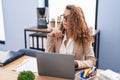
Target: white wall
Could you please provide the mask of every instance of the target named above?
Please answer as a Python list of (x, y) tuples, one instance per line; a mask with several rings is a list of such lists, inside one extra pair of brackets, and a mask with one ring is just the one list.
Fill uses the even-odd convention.
[(17, 50), (23, 48), (24, 48), (24, 28), (33, 26), (37, 25), (37, 13), (36, 9), (38, 5), (38, 0), (2, 0), (3, 8), (4, 17), (5, 29), (6, 44), (4, 45), (5, 44), (0, 44), (0, 50)]
[(86, 21), (88, 25), (89, 26), (95, 28), (95, 21), (96, 7), (96, 0), (63, 0), (65, 1), (59, 0), (49, 0), (49, 9), (50, 13), (49, 11), (50, 15), (49, 13), (50, 16), (50, 21), (51, 19), (51, 18), (55, 18), (57, 21), (57, 16), (59, 16), (63, 14), (64, 10), (66, 5), (71, 4), (77, 5), (77, 6), (81, 7), (84, 13)]
[(4, 24), (3, 15), (2, 6), (1, 2), (2, 4), (2, 0), (0, 0), (0, 41), (5, 41), (5, 37), (4, 28)]

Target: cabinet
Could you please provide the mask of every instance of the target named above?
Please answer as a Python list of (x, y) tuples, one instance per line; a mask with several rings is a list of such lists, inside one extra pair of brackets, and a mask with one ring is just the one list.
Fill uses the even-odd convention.
[[(43, 47), (44, 43), (43, 45), (44, 41), (44, 40), (42, 39), (47, 38), (47, 33), (51, 32), (51, 30), (47, 29), (40, 29), (36, 27), (31, 27), (29, 28), (25, 28), (24, 31), (25, 44), (25, 48), (27, 48), (27, 32), (37, 32), (30, 35), (28, 36), (33, 36), (33, 38), (36, 34), (37, 39), (40, 37), (41, 37), (42, 41), (41, 39), (42, 43), (42, 47), (40, 49), (38, 44), (37, 45), (35, 48), (33, 47), (30, 48), (35, 49), (43, 50), (44, 52), (44, 45)], [(98, 67), (99, 57), (99, 50), (100, 36), (100, 30), (95, 30), (94, 29), (93, 34), (95, 41), (93, 44), (95, 56), (98, 60), (97, 61), (96, 67)], [(39, 43), (38, 40), (36, 40), (36, 42)]]
[[(30, 42), (29, 48), (32, 48), (32, 49), (38, 49), (38, 50), (41, 50), (44, 51), (44, 44), (43, 43), (44, 43), (44, 38), (47, 38), (47, 33), (51, 32), (51, 30), (48, 30), (48, 29), (40, 29), (36, 27), (30, 27), (30, 28), (26, 28), (24, 29), (25, 48), (28, 48), (28, 46), (27, 46), (28, 42), (27, 42), (28, 40), (27, 39), (28, 39), (28, 35), (29, 35), (29, 38), (31, 38), (32, 41), (29, 41)], [(36, 43), (39, 43), (39, 38), (41, 38), (41, 42), (42, 44), (41, 44), (41, 48), (40, 45)], [(28, 34), (28, 32), (33, 32), (31, 34), (30, 33)], [(34, 46), (35, 44), (36, 46)], [(28, 34), (28, 35), (27, 34)], [(35, 39), (36, 38), (36, 39)], [(30, 39), (29, 40), (30, 40)], [(35, 42), (36, 41), (36, 42)]]
[(31, 49), (35, 49), (45, 51), (46, 40), (47, 38), (47, 33), (39, 32), (34, 32), (36, 33), (29, 34), (29, 48)]

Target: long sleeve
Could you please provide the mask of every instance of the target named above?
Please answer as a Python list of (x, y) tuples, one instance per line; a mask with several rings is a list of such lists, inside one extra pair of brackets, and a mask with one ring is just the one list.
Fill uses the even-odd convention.
[(45, 52), (54, 52), (55, 44), (55, 37), (53, 37), (48, 34), (47, 37), (46, 45), (45, 50)]
[[(77, 57), (76, 55), (76, 60), (78, 63), (78, 67), (79, 69), (92, 67), (95, 66), (96, 62), (96, 57), (95, 59), (93, 48), (91, 43), (87, 43), (83, 45), (78, 47), (78, 49), (76, 53)], [(81, 47), (81, 48), (80, 49), (80, 47)]]

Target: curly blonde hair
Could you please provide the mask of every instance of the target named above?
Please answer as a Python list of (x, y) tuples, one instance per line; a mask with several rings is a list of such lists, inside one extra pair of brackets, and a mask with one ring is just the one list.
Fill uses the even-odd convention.
[(81, 8), (74, 5), (68, 5), (67, 4), (66, 9), (71, 11), (70, 12), (68, 23), (69, 22), (71, 26), (71, 35), (73, 36), (73, 40), (76, 42), (80, 43), (89, 42), (93, 42), (94, 41), (92, 33), (88, 27), (85, 20), (84, 14)]

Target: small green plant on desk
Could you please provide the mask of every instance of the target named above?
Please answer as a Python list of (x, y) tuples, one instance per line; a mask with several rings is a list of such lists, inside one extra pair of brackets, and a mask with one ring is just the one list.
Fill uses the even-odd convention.
[(18, 75), (18, 76), (17, 80), (35, 80), (35, 76), (33, 72), (31, 71), (21, 71)]

